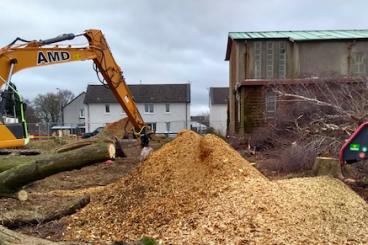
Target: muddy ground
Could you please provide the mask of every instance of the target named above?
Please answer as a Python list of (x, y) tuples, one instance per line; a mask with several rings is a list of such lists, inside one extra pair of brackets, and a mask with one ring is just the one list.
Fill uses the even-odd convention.
[[(25, 189), (29, 194), (29, 198), (26, 202), (21, 202), (15, 199), (5, 198), (0, 198), (0, 210), (1, 218), (12, 217), (12, 218), (25, 217), (38, 217), (39, 223), (34, 225), (29, 225), (12, 229), (18, 232), (37, 237), (44, 238), (54, 241), (62, 241), (66, 224), (63, 223), (63, 219), (44, 223), (42, 221), (47, 214), (58, 212), (71, 206), (80, 200), (83, 196), (87, 195), (85, 189), (98, 188), (115, 182), (131, 171), (140, 161), (135, 157), (119, 158), (109, 164), (102, 162), (76, 170), (60, 173), (35, 182), (25, 187)], [(289, 178), (289, 175), (261, 168), (263, 161), (268, 161), (270, 157), (276, 157), (273, 155), (263, 155), (257, 152), (257, 155), (249, 155), (244, 157), (251, 162), (257, 162), (261, 172), (268, 178), (273, 179)], [(347, 183), (351, 188), (359, 194), (362, 198), (368, 202), (368, 188), (361, 187), (355, 183)], [(299, 176), (308, 176), (309, 172), (299, 173)], [(69, 191), (73, 195), (66, 195)], [(245, 154), (242, 150), (241, 155)], [(75, 194), (76, 190), (80, 192)]]

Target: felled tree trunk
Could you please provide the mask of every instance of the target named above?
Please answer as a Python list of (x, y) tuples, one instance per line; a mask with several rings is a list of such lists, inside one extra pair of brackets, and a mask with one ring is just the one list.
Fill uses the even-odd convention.
[(79, 168), (85, 165), (91, 164), (115, 158), (115, 144), (99, 142), (101, 143), (94, 144), (63, 153), (41, 157), (36, 160), (10, 169), (1, 173), (0, 174), (0, 197), (14, 197), (15, 193), (25, 185), (63, 171), (67, 171)]
[(323, 157), (317, 157), (313, 166), (312, 171), (312, 175), (317, 176), (328, 175), (335, 178), (343, 179), (344, 177), (342, 173), (342, 172), (339, 159)]
[(64, 145), (53, 150), (53, 152), (57, 153), (61, 153), (69, 151), (80, 148), (85, 146), (94, 144), (99, 142), (114, 143), (114, 136), (107, 131), (101, 131), (101, 132), (94, 136), (86, 139), (82, 139), (78, 141)]

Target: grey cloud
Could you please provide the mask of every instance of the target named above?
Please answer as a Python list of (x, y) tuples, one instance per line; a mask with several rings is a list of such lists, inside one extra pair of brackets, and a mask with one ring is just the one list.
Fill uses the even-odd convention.
[[(336, 0), (317, 1), (273, 0), (262, 1), (250, 0), (154, 0), (121, 1), (115, 0), (98, 1), (94, 0), (65, 0), (61, 2), (45, 0), (4, 1), (0, 10), (0, 19), (3, 24), (0, 47), (7, 45), (17, 37), (32, 40), (47, 39), (63, 33), (78, 33), (90, 28), (101, 29), (105, 35), (117, 62), (124, 72), (128, 83), (167, 83), (185, 83), (192, 80), (192, 114), (202, 113), (204, 107), (208, 109), (208, 87), (228, 87), (228, 63), (224, 61), (228, 32), (233, 31), (263, 31), (329, 29), (367, 29), (366, 1), (358, 0), (351, 2)], [(39, 93), (54, 92), (57, 87), (74, 90), (76, 95), (83, 91), (90, 82), (97, 85), (98, 81), (92, 69), (92, 61), (62, 65), (55, 65), (45, 68), (36, 68), (22, 71), (15, 75), (13, 80), (24, 97), (32, 99)], [(70, 43), (86, 44), (85, 38), (78, 38)]]

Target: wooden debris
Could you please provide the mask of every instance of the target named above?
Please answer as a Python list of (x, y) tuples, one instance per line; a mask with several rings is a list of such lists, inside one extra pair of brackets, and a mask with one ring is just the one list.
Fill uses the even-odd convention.
[[(368, 205), (354, 192), (341, 181), (327, 177), (308, 178), (277, 181), (270, 181), (221, 139), (213, 135), (201, 136), (189, 130), (182, 130), (174, 140), (153, 153), (132, 172), (117, 183), (105, 188), (100, 194), (93, 197), (91, 203), (79, 212), (64, 220), (69, 223), (64, 239), (71, 241), (101, 241), (110, 242), (120, 239), (127, 241), (136, 241), (144, 235), (154, 238), (163, 244), (364, 244), (368, 243)], [(88, 223), (82, 222), (89, 219)]]

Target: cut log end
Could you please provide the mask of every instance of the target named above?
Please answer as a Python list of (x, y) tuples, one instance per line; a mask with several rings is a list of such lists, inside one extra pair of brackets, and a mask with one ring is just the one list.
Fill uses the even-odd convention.
[(17, 192), (16, 197), (21, 201), (26, 201), (28, 198), (28, 193), (24, 190), (19, 190), (21, 191)]
[(115, 146), (114, 144), (108, 144), (107, 147), (107, 157), (110, 159), (115, 159), (116, 155), (116, 151)]

